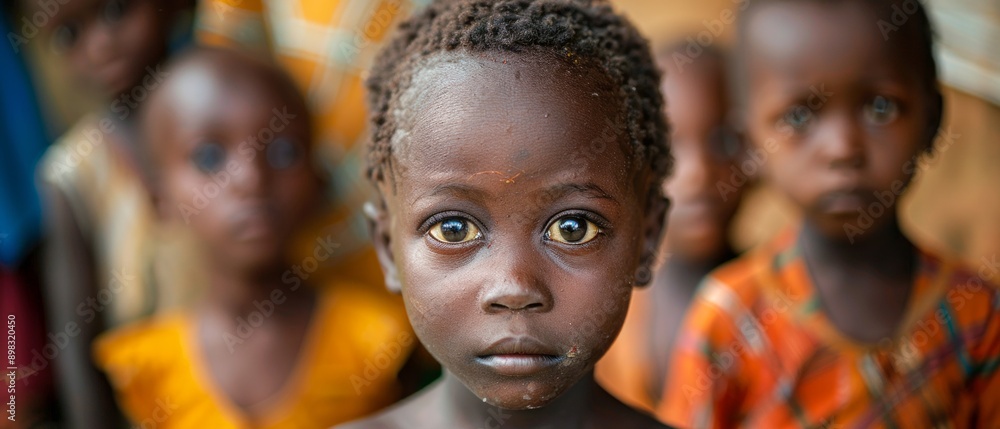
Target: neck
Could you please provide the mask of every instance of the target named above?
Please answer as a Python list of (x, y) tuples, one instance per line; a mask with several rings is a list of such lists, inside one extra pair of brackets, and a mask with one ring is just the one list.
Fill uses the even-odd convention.
[(542, 408), (527, 410), (509, 410), (488, 404), (468, 390), (453, 374), (445, 371), (443, 393), (445, 401), (449, 409), (446, 415), (452, 427), (501, 427), (510, 429), (546, 427), (573, 428), (583, 427), (588, 421), (586, 412), (580, 410), (590, 410), (593, 396), (600, 393), (591, 371), (586, 374), (571, 388)]
[(308, 288), (302, 288), (296, 291), (290, 291), (281, 280), (281, 269), (271, 269), (262, 271), (250, 273), (233, 270), (215, 270), (209, 275), (210, 287), (207, 297), (207, 304), (214, 309), (233, 318), (246, 315), (255, 311), (260, 311), (258, 307), (270, 308), (267, 302), (273, 304), (273, 316), (281, 317), (302, 310), (302, 304), (311, 302), (312, 290)]
[(916, 251), (915, 247), (900, 229), (897, 217), (893, 215), (882, 227), (866, 233), (864, 239), (851, 242), (840, 237), (832, 238), (825, 235), (814, 225), (808, 221), (804, 222), (799, 239), (799, 245), (810, 268), (822, 271), (827, 267), (840, 272), (865, 272), (893, 276), (911, 276), (914, 268)]
[[(703, 278), (714, 269), (737, 256), (736, 251), (726, 242), (718, 248), (719, 250), (706, 257), (692, 258), (677, 254), (671, 256), (659, 269), (656, 273), (657, 283), (667, 285), (673, 289), (680, 288), (693, 293)], [(667, 287), (660, 287), (661, 291)]]

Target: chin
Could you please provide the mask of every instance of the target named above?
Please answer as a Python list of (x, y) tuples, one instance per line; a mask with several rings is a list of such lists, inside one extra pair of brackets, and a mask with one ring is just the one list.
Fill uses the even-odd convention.
[(530, 384), (520, 384), (522, 385), (508, 388), (494, 386), (477, 395), (486, 403), (490, 405), (509, 410), (530, 410), (545, 407), (567, 390), (568, 386), (561, 388), (554, 388), (551, 386), (535, 387)]
[(579, 377), (568, 378), (564, 372), (533, 378), (524, 378), (504, 377), (500, 379), (493, 377), (485, 379), (477, 377), (478, 383), (472, 386), (460, 377), (463, 384), (477, 397), (489, 405), (509, 410), (530, 410), (545, 407), (565, 393), (579, 381)]

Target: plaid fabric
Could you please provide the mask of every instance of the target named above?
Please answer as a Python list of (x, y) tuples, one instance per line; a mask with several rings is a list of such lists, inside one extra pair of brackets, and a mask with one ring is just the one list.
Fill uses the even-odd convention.
[(333, 228), (344, 253), (364, 247), (366, 242), (364, 223), (359, 209), (369, 195), (369, 186), (363, 176), (366, 157), (363, 143), (359, 144), (367, 125), (367, 113), (363, 84), (374, 57), (388, 33), (418, 5), (428, 1), (410, 0), (201, 0), (199, 7), (196, 35), (201, 43), (212, 45), (236, 46), (270, 53), (284, 68), (307, 96), (316, 122), (317, 148), (330, 163), (329, 169), (333, 177), (331, 199), (344, 217), (338, 220)]
[(996, 428), (1000, 426), (1000, 290), (988, 281), (998, 278), (996, 260), (988, 260), (976, 271), (968, 271), (925, 252), (920, 253), (919, 270), (898, 335), (875, 344), (863, 344), (842, 335), (824, 315), (793, 234), (787, 232), (774, 242), (718, 270), (707, 279), (687, 317), (658, 414), (674, 424), (684, 427), (819, 428)]

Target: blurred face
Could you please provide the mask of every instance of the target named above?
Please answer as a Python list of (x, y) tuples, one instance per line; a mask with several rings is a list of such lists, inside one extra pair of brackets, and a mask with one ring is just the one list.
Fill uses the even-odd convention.
[(542, 407), (580, 380), (606, 350), (622, 327), (643, 245), (654, 246), (664, 214), (663, 199), (647, 197), (654, 189), (647, 171), (635, 172), (624, 124), (616, 121), (617, 101), (605, 77), (587, 67), (566, 67), (556, 58), (538, 55), (493, 60), (456, 54), (422, 68), (401, 100), (408, 109), (393, 147), (392, 177), (379, 186), (387, 208), (377, 216), (376, 238), (390, 285), (400, 281), (410, 321), (427, 349), (475, 395), (494, 405), (511, 410)]
[(138, 0), (68, 0), (53, 16), (46, 28), (46, 32), (54, 49), (68, 59), (74, 73), (88, 84), (93, 85), (113, 96), (126, 91), (141, 80), (147, 66), (152, 66), (165, 56), (168, 27), (174, 17), (170, 1)]
[[(744, 150), (740, 140), (726, 124), (727, 109), (722, 64), (715, 59), (705, 59), (681, 71), (664, 64), (667, 71), (661, 86), (666, 102), (666, 114), (671, 127), (671, 147), (675, 160), (675, 172), (664, 182), (664, 191), (672, 200), (666, 240), (671, 253), (689, 260), (704, 260), (716, 257), (727, 247), (727, 229), (742, 197), (743, 186), (730, 186), (733, 169)], [(719, 186), (720, 182), (727, 185), (722, 191)]]
[(189, 63), (174, 72), (156, 110), (147, 117), (149, 135), (159, 136), (154, 144), (160, 168), (160, 208), (168, 217), (188, 224), (215, 258), (237, 270), (266, 269), (285, 262), (283, 258), (297, 226), (307, 219), (318, 198), (318, 179), (311, 165), (309, 124), (304, 109), (292, 97), (261, 86), (260, 79), (249, 79), (235, 67), (228, 67), (223, 76), (210, 61), (198, 61), (194, 64)]
[(770, 179), (803, 209), (806, 219), (831, 238), (855, 240), (852, 228), (876, 229), (894, 217), (894, 200), (910, 180), (914, 172), (912, 160), (930, 144), (934, 127), (928, 127), (934, 120), (929, 107), (933, 100), (911, 68), (915, 66), (902, 47), (906, 42), (904, 33), (895, 33), (896, 38), (885, 42), (876, 25), (877, 17), (860, 1), (821, 5), (814, 2), (799, 4), (786, 2), (759, 7), (750, 17), (747, 30), (750, 85), (748, 127), (753, 143), (775, 150), (764, 165)]

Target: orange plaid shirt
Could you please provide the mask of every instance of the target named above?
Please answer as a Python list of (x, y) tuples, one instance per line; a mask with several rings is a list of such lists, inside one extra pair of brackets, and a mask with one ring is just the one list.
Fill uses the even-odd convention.
[(749, 427), (754, 428), (999, 428), (1000, 420), (1000, 290), (991, 281), (998, 277), (996, 260), (985, 260), (979, 271), (969, 271), (927, 253), (920, 252), (919, 270), (898, 335), (875, 344), (863, 344), (842, 335), (824, 315), (793, 234), (788, 234), (716, 271), (705, 281), (687, 317), (676, 351), (663, 401), (656, 414), (676, 425), (697, 428)]

